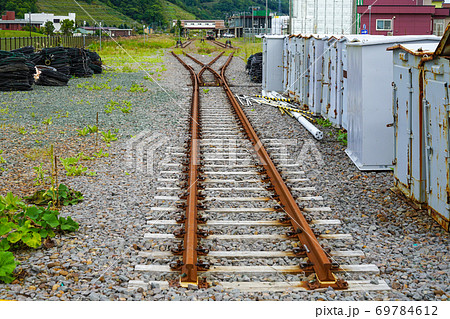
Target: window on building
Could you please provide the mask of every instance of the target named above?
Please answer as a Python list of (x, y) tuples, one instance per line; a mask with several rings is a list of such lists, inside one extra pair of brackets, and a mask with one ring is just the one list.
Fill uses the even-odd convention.
[(60, 23), (60, 19), (54, 19), (53, 22), (56, 23)]
[(433, 21), (433, 34), (437, 36), (442, 36), (444, 32), (445, 26), (445, 20), (443, 19), (436, 19), (434, 20)]
[(376, 30), (379, 31), (391, 31), (392, 29), (392, 20), (388, 19), (377, 19), (376, 22)]

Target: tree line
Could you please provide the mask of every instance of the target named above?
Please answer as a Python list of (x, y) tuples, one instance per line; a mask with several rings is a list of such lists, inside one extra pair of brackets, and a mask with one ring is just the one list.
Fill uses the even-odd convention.
[[(167, 0), (170, 2), (193, 14), (200, 19), (223, 19), (235, 12), (250, 11), (249, 6), (256, 6), (263, 10), (265, 9), (265, 0)], [(168, 23), (165, 12), (167, 9), (163, 0), (96, 0), (100, 1), (133, 19), (137, 21), (148, 25), (158, 23), (164, 25)], [(0, 12), (9, 11), (15, 11), (17, 18), (23, 18), (24, 14), (28, 12), (39, 12), (36, 4), (37, 0), (0, 0)], [(287, 14), (289, 10), (289, 0), (282, 0), (282, 13)], [(269, 8), (276, 11), (278, 10), (278, 1), (271, 0), (269, 3)], [(85, 3), (92, 4), (94, 0), (83, 0)]]

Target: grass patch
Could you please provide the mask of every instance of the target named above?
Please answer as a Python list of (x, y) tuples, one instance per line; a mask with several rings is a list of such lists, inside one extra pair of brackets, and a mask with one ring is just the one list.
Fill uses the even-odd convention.
[(262, 40), (258, 38), (255, 38), (255, 43), (250, 42), (246, 41), (245, 42), (243, 38), (240, 38), (236, 39), (231, 39), (233, 48), (234, 47), (238, 47), (236, 54), (237, 55), (241, 57), (246, 61), (252, 55), (259, 52), (262, 52)]
[[(18, 31), (4, 30), (0, 30), (0, 37), (8, 38), (13, 37), (29, 37), (31, 32), (27, 31)], [(33, 32), (31, 34), (34, 37), (44, 37), (45, 35), (39, 33)]]

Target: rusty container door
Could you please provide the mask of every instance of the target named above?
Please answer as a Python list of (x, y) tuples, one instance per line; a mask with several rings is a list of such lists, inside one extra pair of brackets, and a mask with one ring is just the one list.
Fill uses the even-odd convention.
[(289, 95), (288, 92), (289, 84), (290, 86), (289, 79), (289, 73), (290, 69), (289, 68), (290, 60), (290, 56), (289, 45), (290, 39), (287, 35), (284, 39), (283, 44), (283, 92), (284, 92)]
[(322, 86), (323, 68), (324, 61), (323, 59), (324, 41), (319, 37), (312, 40), (314, 44), (314, 49), (309, 51), (312, 53), (312, 63), (314, 66), (314, 73), (311, 78), (312, 82), (310, 80), (310, 111), (319, 116), (321, 112)]
[(306, 37), (301, 37), (303, 38), (298, 38), (301, 40), (302, 44), (301, 52), (302, 60), (301, 70), (300, 71), (301, 85), (299, 89), (300, 100), (302, 105), (306, 108), (308, 108), (309, 86), (309, 81), (311, 74), (311, 58), (309, 52), (310, 38)]
[(338, 43), (339, 42), (335, 41), (330, 48), (330, 59), (331, 63), (330, 72), (331, 77), (330, 90), (331, 88), (330, 97), (330, 106), (326, 117), (332, 122), (334, 126), (339, 127), (340, 125), (339, 121), (340, 115), (339, 117), (338, 102), (338, 89), (340, 85), (338, 70), (339, 56)]
[(393, 72), (394, 81), (393, 90), (393, 102), (394, 122), (395, 155), (394, 168), (395, 184), (406, 196), (411, 197), (412, 189), (411, 191), (412, 143), (413, 136), (411, 115), (412, 111), (412, 94), (413, 90), (412, 83), (412, 68), (408, 66), (398, 65), (394, 65)]
[(424, 135), (425, 139), (424, 148), (426, 183), (426, 190), (428, 209), (429, 214), (441, 225), (448, 231), (450, 217), (449, 210), (450, 206), (449, 167), (449, 96), (448, 89), (450, 69), (448, 60), (442, 58), (438, 58), (425, 64), (425, 72), (423, 112)]
[(302, 60), (303, 58), (302, 52), (303, 48), (303, 43), (301, 39), (303, 38), (300, 38), (296, 37), (294, 41), (295, 41), (295, 46), (294, 44), (295, 49), (294, 62), (294, 72), (292, 82), (292, 84), (294, 92), (294, 96), (295, 100), (299, 103), (302, 103), (300, 90), (302, 81), (302, 74), (301, 70), (303, 62)]
[(316, 75), (316, 71), (318, 68), (317, 64), (315, 63), (316, 45), (316, 39), (313, 37), (308, 40), (309, 44), (309, 50), (308, 54), (309, 58), (309, 77), (306, 79), (308, 83), (308, 89), (306, 102), (308, 109), (308, 111), (313, 112), (314, 112), (314, 101), (315, 95), (314, 86)]
[(329, 39), (324, 41), (323, 68), (322, 93), (321, 113), (322, 117), (327, 118), (331, 107), (331, 92), (332, 92), (331, 88), (332, 66), (332, 48), (334, 44), (337, 40), (333, 36)]
[(341, 89), (340, 96), (341, 102), (340, 100), (341, 108), (340, 106), (341, 112), (341, 121), (342, 127), (346, 130), (348, 130), (348, 73), (348, 65), (347, 50), (346, 41), (340, 41), (341, 49)]
[(283, 58), (284, 36), (274, 35), (269, 36), (263, 36), (263, 60), (262, 85), (262, 89), (266, 91), (272, 91), (283, 92)]

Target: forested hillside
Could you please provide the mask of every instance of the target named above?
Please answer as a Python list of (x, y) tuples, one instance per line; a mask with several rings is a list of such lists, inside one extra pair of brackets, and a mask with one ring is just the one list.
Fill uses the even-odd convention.
[(3, 13), (5, 11), (15, 11), (16, 13), (16, 17), (19, 18), (23, 18), (24, 14), (24, 13), (33, 12), (37, 12), (37, 6), (36, 4), (37, 0), (0, 0), (0, 13)]
[[(182, 8), (198, 17), (200, 19), (223, 19), (234, 12), (243, 11), (250, 11), (249, 6), (259, 6), (262, 11), (265, 7), (265, 0), (168, 0), (168, 1)], [(162, 23), (168, 22), (165, 18), (164, 12), (167, 7), (164, 0), (99, 0), (105, 3), (112, 6), (123, 13), (138, 21), (143, 21), (149, 23), (161, 22)], [(281, 11), (286, 14), (288, 13), (289, 0), (281, 0)], [(270, 9), (278, 12), (278, 0), (272, 0), (268, 2)]]
[[(256, 6), (264, 11), (266, 0), (96, 0), (78, 0), (79, 5), (92, 5), (99, 1), (136, 21), (154, 25), (157, 24), (163, 25), (169, 22), (170, 19), (178, 18), (183, 19), (191, 19), (195, 17), (202, 19), (223, 19), (235, 12), (250, 11), (250, 6)], [(0, 0), (0, 11), (3, 12), (7, 10), (16, 11), (17, 18), (22, 18), (24, 13), (29, 12), (38, 12), (39, 8), (37, 4), (37, 0)], [(68, 10), (64, 14), (80, 9), (74, 0), (73, 3), (66, 2), (64, 8)], [(271, 0), (268, 7), (273, 11), (278, 12), (279, 0)], [(287, 14), (289, 10), (288, 8), (289, 0), (281, 0), (281, 12)]]

